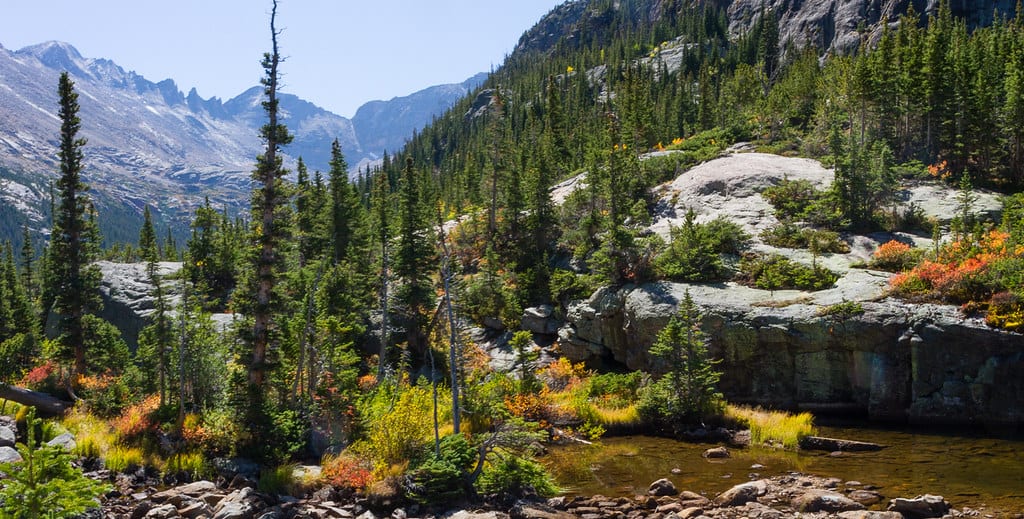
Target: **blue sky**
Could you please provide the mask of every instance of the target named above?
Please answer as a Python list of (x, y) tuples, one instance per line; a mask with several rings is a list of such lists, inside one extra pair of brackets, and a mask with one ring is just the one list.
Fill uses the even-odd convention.
[[(516, 0), (509, 2), (478, 0), (279, 0), (278, 27), (284, 29), (279, 42), (286, 61), (282, 66), (284, 90), (349, 118), (366, 101), (403, 96), (431, 85), (460, 82), (474, 74), (499, 66), (524, 32), (562, 0)], [(269, 0), (19, 0), (5, 3), (0, 18), (0, 45), (13, 50), (50, 40), (67, 41), (86, 57), (107, 58), (156, 82), (171, 77), (184, 93), (194, 86), (203, 98), (216, 96), (226, 100), (257, 84), (262, 72), (258, 61), (269, 48)]]

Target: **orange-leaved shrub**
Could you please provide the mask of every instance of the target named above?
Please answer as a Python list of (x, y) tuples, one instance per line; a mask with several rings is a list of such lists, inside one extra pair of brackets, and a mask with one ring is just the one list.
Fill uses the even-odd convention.
[(159, 407), (160, 401), (159, 395), (153, 394), (136, 404), (127, 407), (112, 423), (115, 430), (123, 441), (130, 442), (141, 439), (145, 434), (154, 430), (157, 425), (154, 415)]
[(968, 237), (943, 245), (938, 251), (935, 258), (923, 261), (911, 270), (897, 274), (890, 279), (890, 286), (895, 294), (916, 300), (937, 301), (964, 305), (965, 309), (987, 309), (987, 322), (992, 326), (1009, 329), (1019, 328), (1020, 296), (1024, 274), (1024, 245), (1015, 244), (1008, 233), (997, 229), (988, 231), (978, 239)]
[(881, 245), (873, 254), (870, 264), (871, 267), (894, 272), (900, 272), (914, 267), (920, 260), (923, 252), (919, 249), (913, 248), (909, 245), (895, 240), (890, 241)]
[(373, 464), (369, 461), (347, 453), (342, 453), (338, 455), (326, 454), (321, 462), (322, 472), (322, 478), (331, 485), (338, 488), (357, 491), (365, 489), (373, 482)]

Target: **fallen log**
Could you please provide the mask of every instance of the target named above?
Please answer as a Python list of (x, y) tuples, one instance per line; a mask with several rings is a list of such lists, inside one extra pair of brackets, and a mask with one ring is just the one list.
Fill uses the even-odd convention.
[(842, 439), (811, 436), (808, 436), (801, 439), (799, 443), (801, 449), (809, 450), (838, 451), (854, 452), (877, 451), (885, 448), (885, 446), (873, 443)]
[(73, 404), (47, 394), (23, 388), (0, 384), (0, 399), (4, 399), (28, 406), (36, 408), (39, 415), (45, 417), (53, 417), (63, 415)]

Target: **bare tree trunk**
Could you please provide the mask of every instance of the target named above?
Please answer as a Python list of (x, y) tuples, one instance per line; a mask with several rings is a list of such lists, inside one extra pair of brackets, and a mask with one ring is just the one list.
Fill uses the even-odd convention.
[(42, 417), (51, 417), (63, 415), (73, 404), (47, 394), (17, 387), (0, 384), (0, 399), (9, 400), (27, 406), (34, 407)]

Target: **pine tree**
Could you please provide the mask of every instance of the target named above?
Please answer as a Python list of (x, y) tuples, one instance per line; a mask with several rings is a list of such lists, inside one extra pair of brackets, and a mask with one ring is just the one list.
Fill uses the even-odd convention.
[(279, 32), (276, 28), (277, 1), (273, 1), (270, 22), (272, 51), (264, 54), (262, 62), (265, 76), (261, 81), (266, 99), (261, 103), (269, 119), (260, 131), (265, 147), (264, 152), (258, 156), (253, 176), (255, 183), (252, 195), (250, 232), (249, 277), (242, 294), (237, 295), (235, 302), (244, 315), (251, 316), (252, 327), (244, 334), (240, 354), (245, 366), (245, 381), (236, 380), (236, 409), (251, 433), (240, 448), (265, 461), (277, 461), (286, 446), (277, 443), (277, 430), (269, 416), (273, 399), (268, 398), (269, 383), (268, 374), (276, 364), (282, 338), (286, 299), (279, 282), (282, 278), (289, 235), (289, 189), (284, 178), (286, 174), (280, 148), (290, 143), (293, 137), (280, 119), (278, 90), (280, 78), (279, 66), (282, 61), (278, 45)]
[(333, 263), (337, 264), (346, 258), (353, 240), (355, 231), (354, 221), (357, 213), (357, 204), (356, 196), (348, 179), (348, 167), (343, 155), (339, 142), (336, 138), (332, 143), (331, 152), (330, 169), (328, 175), (328, 184), (330, 200), (330, 239)]
[(411, 156), (406, 161), (399, 192), (399, 241), (395, 259), (395, 273), (402, 281), (397, 295), (404, 307), (406, 326), (407, 346), (412, 353), (424, 353), (426, 346), (426, 322), (425, 313), (433, 301), (433, 293), (430, 274), (434, 259), (434, 251), (429, 238), (429, 225), (426, 218), (422, 200), (422, 194)]
[(650, 348), (650, 353), (665, 362), (666, 372), (643, 397), (640, 406), (642, 413), (674, 429), (699, 421), (716, 410), (722, 401), (722, 396), (714, 389), (720, 377), (708, 355), (706, 340), (700, 328), (701, 320), (698, 308), (687, 289), (677, 312), (659, 334), (654, 345)]
[(59, 202), (55, 215), (49, 262), (54, 299), (54, 311), (59, 317), (60, 342), (62, 359), (73, 361), (73, 374), (85, 374), (87, 366), (83, 321), (86, 315), (96, 311), (100, 305), (98, 268), (89, 265), (96, 257), (99, 244), (89, 229), (89, 210), (91, 205), (86, 194), (88, 188), (81, 180), (82, 148), (87, 142), (77, 136), (80, 126), (78, 96), (67, 72), (61, 74), (59, 84), (61, 131), (59, 158), (61, 175), (57, 183)]
[(389, 244), (391, 239), (391, 211), (390, 188), (387, 172), (381, 170), (376, 174), (371, 201), (376, 245), (380, 246), (380, 303), (382, 319), (378, 357), (378, 370), (377, 377), (379, 381), (383, 379), (387, 371), (387, 349), (389, 338), (389, 304), (390, 270)]
[(146, 262), (146, 269), (150, 284), (153, 286), (154, 310), (150, 317), (150, 324), (140, 333), (137, 357), (155, 373), (161, 406), (168, 404), (168, 378), (170, 370), (169, 353), (172, 347), (172, 326), (168, 313), (167, 303), (162, 285), (162, 279), (158, 271), (159, 254), (156, 236), (149, 208), (147, 205), (143, 213), (144, 220), (138, 241), (141, 258)]

